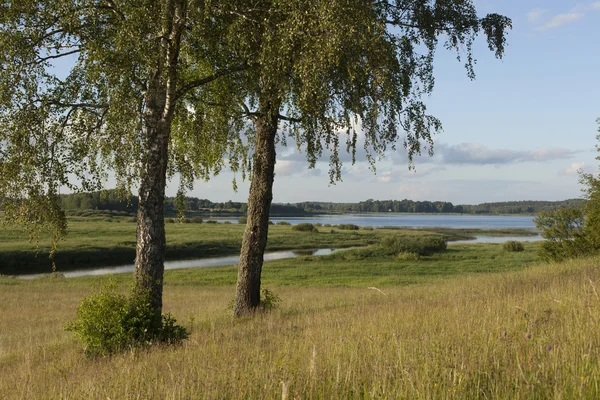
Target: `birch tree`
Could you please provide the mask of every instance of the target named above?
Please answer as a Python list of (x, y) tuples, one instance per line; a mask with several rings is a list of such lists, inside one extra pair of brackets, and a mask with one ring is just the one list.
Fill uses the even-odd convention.
[[(320, 0), (310, 1), (273, 0), (230, 3), (221, 13), (242, 16), (226, 37), (233, 41), (235, 49), (253, 60), (251, 69), (245, 71), (244, 93), (246, 100), (246, 115), (254, 126), (251, 186), (248, 201), (248, 216), (241, 249), (234, 312), (238, 316), (253, 312), (260, 304), (260, 279), (268, 233), (268, 224), (276, 158), (276, 143), (291, 140), (306, 153), (308, 163), (312, 168), (326, 150), (330, 155), (330, 179), (333, 183), (341, 178), (340, 151), (350, 151), (354, 162), (359, 128), (364, 134), (364, 144), (370, 163), (401, 141), (408, 154), (409, 161), (426, 146), (431, 153), (433, 146), (432, 136), (441, 129), (441, 121), (428, 114), (423, 98), (432, 93), (434, 86), (434, 56), (439, 46), (455, 52), (466, 68), (467, 76), (474, 78), (472, 46), (477, 36), (483, 32), (490, 50), (499, 58), (504, 54), (506, 32), (511, 26), (511, 20), (495, 13), (479, 18), (472, 0), (401, 0), (379, 1), (349, 0)], [(239, 35), (241, 31), (253, 33), (246, 36)]]
[(230, 102), (235, 91), (232, 86), (236, 76), (246, 67), (245, 61), (223, 48), (220, 39), (236, 16), (214, 14), (215, 4), (199, 0), (2, 0), (0, 4), (0, 193), (8, 220), (24, 223), (35, 233), (41, 229), (52, 229), (54, 243), (66, 233), (66, 219), (59, 206), (58, 195), (63, 186), (72, 190), (96, 190), (102, 186), (109, 170), (123, 189), (138, 188), (137, 237), (134, 279), (136, 293), (150, 293), (157, 324), (161, 317), (165, 240), (163, 205), (167, 179), (179, 172), (184, 189), (198, 178), (205, 178), (223, 167), (225, 155), (237, 169), (239, 129), (226, 109), (210, 107), (206, 104)]

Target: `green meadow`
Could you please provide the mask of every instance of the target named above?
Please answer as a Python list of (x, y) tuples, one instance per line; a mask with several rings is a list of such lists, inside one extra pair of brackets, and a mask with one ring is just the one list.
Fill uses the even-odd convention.
[(128, 273), (111, 277), (47, 278), (28, 281), (5, 277), (0, 280), (0, 397), (9, 399), (58, 398), (148, 399), (231, 398), (299, 399), (320, 398), (507, 398), (597, 398), (600, 394), (600, 343), (599, 320), (600, 260), (593, 258), (559, 264), (543, 264), (536, 261), (536, 244), (529, 243), (523, 252), (505, 252), (500, 244), (451, 244), (446, 252), (413, 260), (381, 255), (376, 246), (349, 250), (322, 257), (305, 256), (265, 263), (263, 285), (282, 299), (277, 309), (251, 318), (233, 319), (229, 306), (234, 294), (235, 266), (167, 271), (165, 277), (165, 309), (192, 332), (190, 338), (179, 347), (154, 346), (104, 358), (88, 358), (65, 325), (74, 318), (78, 303), (104, 281), (114, 280), (124, 292), (132, 279)]
[[(596, 399), (600, 394), (600, 273), (598, 257), (557, 264), (544, 264), (537, 257), (537, 243), (524, 243), (524, 252), (507, 252), (502, 244), (450, 243), (445, 251), (419, 256), (388, 254), (382, 245), (385, 238), (441, 235), (454, 240), (479, 233), (471, 231), (378, 229), (343, 230), (321, 226), (318, 233), (294, 231), (290, 226), (273, 225), (270, 229), (270, 250), (296, 249), (298, 258), (265, 262), (262, 285), (281, 299), (276, 308), (249, 318), (233, 318), (230, 307), (235, 292), (236, 266), (175, 270), (165, 272), (164, 308), (191, 332), (189, 339), (179, 346), (150, 346), (107, 357), (86, 358), (82, 346), (65, 327), (74, 317), (79, 303), (106, 282), (113, 282), (125, 293), (131, 282), (131, 274), (96, 277), (66, 278), (56, 275), (27, 281), (0, 275), (0, 398), (218, 399), (417, 398), (427, 399), (520, 398)], [(69, 235), (58, 251), (90, 257), (102, 253), (115, 254), (113, 248), (132, 249), (136, 225), (122, 217), (121, 222), (71, 218)], [(174, 249), (201, 249), (215, 255), (236, 254), (243, 227), (237, 224), (168, 224), (167, 229), (171, 258), (177, 255)], [(2, 254), (35, 254), (37, 248), (16, 229), (5, 229), (2, 233)], [(312, 256), (302, 250), (321, 247), (348, 248), (326, 256)], [(40, 239), (37, 257), (44, 257), (45, 238)], [(513, 235), (519, 232), (508, 231), (495, 233)]]
[[(65, 239), (59, 242), (55, 262), (58, 270), (80, 269), (133, 263), (135, 256), (136, 224), (131, 217), (118, 216), (114, 217), (100, 216), (96, 217), (68, 217), (68, 233)], [(377, 244), (383, 237), (391, 235), (423, 235), (440, 234), (451, 240), (466, 239), (473, 238), (475, 234), (527, 235), (533, 232), (525, 230), (513, 230), (491, 231), (435, 229), (424, 231), (418, 231), (402, 229), (346, 230), (328, 226), (321, 226), (318, 233), (308, 234), (293, 231), (289, 225), (272, 225), (269, 229), (268, 251), (325, 248), (344, 248)], [(166, 259), (171, 260), (222, 256), (238, 254), (245, 225), (236, 223), (176, 223), (166, 223), (167, 244)], [(41, 236), (37, 241), (29, 242), (26, 232), (17, 227), (7, 226), (0, 230), (0, 251), (2, 258), (0, 265), (0, 274), (10, 275), (32, 273), (52, 272), (52, 262), (48, 257), (50, 246), (50, 237)]]

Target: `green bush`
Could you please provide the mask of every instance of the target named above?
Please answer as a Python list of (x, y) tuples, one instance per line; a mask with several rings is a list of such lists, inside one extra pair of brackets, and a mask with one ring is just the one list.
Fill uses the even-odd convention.
[(268, 223), (268, 225), (274, 225), (273, 221), (269, 220)]
[(584, 210), (580, 208), (561, 208), (547, 212), (542, 212), (535, 217), (534, 221), (543, 238), (546, 239), (540, 243), (538, 254), (540, 258), (546, 261), (560, 261), (579, 257), (592, 254), (597, 251), (590, 234), (590, 230), (586, 225), (586, 218), (584, 214)]
[(197, 216), (191, 219), (191, 222), (195, 223), (200, 224), (204, 221), (203, 220), (201, 217)]
[(322, 227), (322, 223), (314, 223), (314, 226), (317, 227)]
[(359, 226), (358, 226), (354, 224), (339, 224), (337, 227), (342, 230), (359, 230)]
[(419, 236), (415, 237), (409, 236), (390, 236), (383, 239), (380, 245), (384, 254), (397, 256), (398, 254), (407, 253), (415, 254), (421, 256), (430, 255), (434, 253), (446, 251), (447, 243), (446, 239), (440, 236)]
[[(176, 222), (174, 218), (168, 218), (164, 221), (167, 223), (174, 223)], [(137, 220), (136, 221), (137, 223)]]
[(281, 300), (279, 296), (270, 290), (265, 288), (261, 292), (261, 297), (260, 304), (263, 310), (269, 311), (277, 307)]
[(216, 224), (219, 222), (215, 220), (207, 220), (206, 223), (209, 224)]
[(372, 231), (375, 229), (372, 227), (367, 226), (362, 228), (364, 229), (362, 230), (368, 231)]
[(128, 296), (118, 293), (114, 281), (102, 286), (99, 290), (83, 300), (77, 310), (77, 318), (67, 326), (66, 330), (73, 331), (75, 335), (84, 345), (84, 352), (91, 356), (101, 356), (123, 351), (131, 348), (146, 346), (155, 342), (170, 343), (180, 342), (187, 338), (188, 334), (184, 327), (177, 325), (175, 319), (169, 314), (162, 316), (162, 323), (157, 327), (154, 312), (150, 306), (149, 296), (133, 295)]
[(503, 244), (503, 248), (505, 251), (514, 252), (520, 252), (524, 251), (524, 247), (522, 243), (518, 241), (517, 241), (509, 240), (511, 241), (507, 241)]
[(292, 227), (292, 230), (297, 231), (306, 232), (317, 233), (319, 232), (317, 228), (311, 223), (301, 223)]
[(181, 221), (183, 223), (188, 224), (192, 222), (190, 218), (182, 218)]
[(288, 226), (292, 224), (286, 221), (280, 221), (275, 224), (277, 225)]
[(247, 217), (241, 217), (238, 219), (238, 223), (241, 224), (246, 224), (247, 222)]

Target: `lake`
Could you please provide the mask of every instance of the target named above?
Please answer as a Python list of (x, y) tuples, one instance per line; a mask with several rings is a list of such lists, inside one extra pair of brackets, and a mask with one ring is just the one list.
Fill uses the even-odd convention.
[[(360, 226), (382, 227), (387, 226), (416, 228), (423, 227), (462, 228), (479, 229), (498, 229), (515, 228), (536, 229), (533, 220), (534, 216), (498, 216), (476, 215), (450, 215), (428, 214), (409, 214), (375, 213), (373, 214), (351, 214), (321, 215), (305, 217), (277, 217), (271, 218), (272, 222), (286, 221), (292, 224), (307, 223), (316, 223), (337, 225), (342, 224), (354, 224)], [(220, 222), (228, 221), (237, 223), (237, 219), (216, 219)]]

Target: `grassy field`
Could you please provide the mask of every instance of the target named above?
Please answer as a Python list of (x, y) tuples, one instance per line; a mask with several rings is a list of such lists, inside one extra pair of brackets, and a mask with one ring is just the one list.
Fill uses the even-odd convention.
[[(69, 217), (69, 235), (60, 243), (56, 257), (56, 263), (59, 270), (79, 269), (132, 263), (135, 257), (135, 236), (136, 226), (131, 217), (91, 218)], [(473, 238), (477, 234), (521, 235), (532, 234), (529, 230), (505, 230), (491, 231), (434, 229), (426, 231), (418, 231), (403, 229), (384, 229), (351, 231), (328, 227), (319, 227), (319, 234), (306, 234), (293, 231), (290, 226), (273, 225), (269, 229), (269, 239), (267, 251), (324, 248), (330, 247), (341, 248), (370, 245), (379, 242), (385, 235), (421, 235), (439, 233), (452, 240)], [(223, 224), (167, 223), (167, 260), (233, 255), (239, 252), (244, 225), (236, 224)], [(25, 232), (15, 227), (4, 227), (0, 232), (0, 274), (17, 274), (50, 272), (52, 262), (48, 259), (49, 239), (43, 236), (38, 243), (30, 243)]]
[[(156, 347), (98, 359), (86, 359), (79, 344), (62, 327), (73, 318), (78, 302), (105, 278), (92, 278), (24, 281), (0, 277), (0, 399), (58, 398), (147, 399), (230, 398), (421, 398), (425, 399), (522, 398), (598, 398), (600, 394), (600, 340), (599, 321), (600, 259), (591, 259), (553, 265), (535, 263), (534, 244), (527, 245), (524, 253), (504, 253), (499, 245), (482, 244), (452, 246), (447, 253), (413, 262), (373, 257), (356, 260), (366, 254), (352, 251), (318, 259), (302, 258), (266, 263), (264, 284), (283, 299), (278, 310), (250, 319), (234, 320), (227, 308), (234, 292), (234, 270), (228, 267), (166, 272), (165, 307), (191, 331), (191, 338), (179, 347)], [(130, 278), (129, 273), (115, 278), (124, 289)]]
[(77, 304), (104, 280), (114, 279), (124, 291), (132, 277), (128, 274), (98, 278), (18, 280), (0, 276), (0, 399), (58, 398), (147, 399), (230, 398), (300, 399), (317, 398), (421, 398), (425, 399), (522, 398), (598, 398), (600, 394), (600, 276), (599, 259), (588, 259), (560, 264), (540, 264), (535, 257), (536, 244), (529, 243), (521, 253), (504, 252), (499, 244), (451, 245), (446, 252), (412, 261), (381, 255), (372, 248), (350, 250), (324, 257), (302, 257), (265, 263), (263, 285), (283, 298), (279, 309), (248, 319), (232, 319), (228, 306), (234, 294), (235, 268), (228, 267), (167, 271), (165, 279), (165, 308), (192, 332), (189, 340), (179, 347), (154, 347), (98, 359), (87, 359), (71, 334), (63, 330), (66, 323), (74, 318)]

